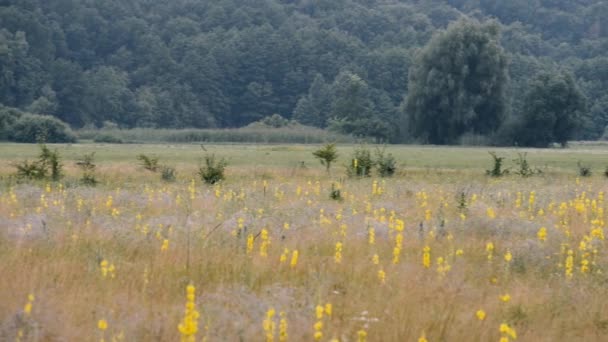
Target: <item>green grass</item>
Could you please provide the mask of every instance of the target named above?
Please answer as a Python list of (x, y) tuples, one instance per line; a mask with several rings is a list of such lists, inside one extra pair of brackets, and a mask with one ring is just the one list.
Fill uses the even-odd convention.
[[(321, 145), (256, 145), (246, 144), (204, 145), (205, 150), (197, 144), (53, 144), (49, 147), (58, 149), (65, 163), (73, 162), (86, 153), (95, 152), (96, 162), (100, 164), (121, 162), (128, 163), (137, 163), (136, 158), (141, 153), (158, 156), (162, 163), (193, 165), (198, 165), (205, 153), (213, 153), (220, 157), (225, 157), (230, 163), (229, 167), (293, 168), (301, 166), (302, 161), (307, 168), (323, 170), (322, 165), (311, 155)], [(595, 146), (591, 148), (581, 145), (566, 149), (528, 149), (473, 147), (451, 147), (396, 145), (389, 145), (385, 151), (394, 155), (401, 169), (457, 169), (484, 170), (491, 167), (491, 158), (488, 152), (493, 151), (506, 158), (505, 163), (506, 167), (515, 166), (513, 161), (519, 152), (528, 152), (528, 161), (532, 166), (558, 172), (577, 173), (577, 162), (591, 167), (594, 174), (601, 174), (608, 165), (608, 146)], [(0, 147), (0, 160), (6, 165), (16, 161), (35, 158), (39, 152), (36, 144), (22, 144), (2, 143)], [(342, 172), (353, 152), (360, 145), (338, 145), (339, 158), (331, 169)], [(382, 146), (366, 145), (372, 150)]]

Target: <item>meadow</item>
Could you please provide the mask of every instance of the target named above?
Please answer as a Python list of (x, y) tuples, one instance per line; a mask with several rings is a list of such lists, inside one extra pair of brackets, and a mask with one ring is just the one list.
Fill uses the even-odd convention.
[[(608, 340), (608, 257), (605, 234), (608, 147), (579, 145), (568, 149), (524, 150), (491, 148), (388, 146), (400, 166), (392, 178), (347, 178), (345, 170), (356, 145), (338, 145), (339, 159), (328, 174), (312, 153), (319, 145), (189, 145), (185, 144), (127, 145), (95, 144), (48, 145), (60, 153), (66, 174), (59, 182), (16, 180), (14, 164), (25, 159), (34, 160), (39, 152), (37, 145), (0, 144), (0, 340), (5, 341), (426, 341), (602, 341)], [(515, 168), (517, 153), (527, 153), (528, 162), (543, 173), (525, 178), (512, 173), (495, 179), (484, 174), (493, 165), (488, 150), (506, 158), (505, 166)], [(227, 158), (226, 180), (214, 185), (205, 185), (197, 174), (203, 156), (211, 153)], [(144, 152), (177, 169), (176, 182), (163, 182), (157, 174), (141, 168), (136, 156)], [(83, 154), (95, 152), (97, 187), (79, 185), (80, 170), (75, 163)], [(578, 165), (590, 167), (592, 176), (580, 177)], [(341, 198), (329, 197), (338, 189)]]

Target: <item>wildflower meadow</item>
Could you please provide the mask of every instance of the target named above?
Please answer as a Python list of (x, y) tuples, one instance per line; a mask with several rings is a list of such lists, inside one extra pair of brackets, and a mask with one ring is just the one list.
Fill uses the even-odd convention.
[[(605, 239), (608, 182), (600, 171), (583, 178), (576, 171), (577, 160), (599, 166), (603, 151), (537, 152), (530, 157), (544, 172), (526, 178), (513, 173), (491, 178), (483, 171), (492, 165), (486, 149), (459, 149), (451, 167), (432, 167), (446, 162), (439, 147), (405, 151), (393, 148), (398, 167), (393, 177), (347, 175), (351, 147), (337, 147), (339, 157), (330, 170), (313, 158), (314, 146), (270, 146), (256, 150), (224, 146), (204, 147), (227, 158), (225, 180), (206, 185), (197, 172), (205, 152), (196, 146), (181, 148), (158, 147), (158, 158), (175, 166), (175, 180), (167, 181), (137, 164), (138, 146), (98, 147), (94, 184), (83, 184), (76, 159), (96, 147), (59, 146), (64, 173), (59, 180), (25, 180), (14, 177), (16, 159), (36, 156), (35, 144), (14, 155), (5, 152), (0, 174), (0, 341), (497, 341), (604, 341), (608, 339), (608, 252)], [(559, 160), (560, 166), (546, 166), (545, 160)]]

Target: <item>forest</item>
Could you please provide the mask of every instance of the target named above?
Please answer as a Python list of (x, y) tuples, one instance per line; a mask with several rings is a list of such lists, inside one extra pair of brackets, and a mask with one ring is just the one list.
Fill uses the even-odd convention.
[(238, 128), (276, 114), (303, 124), (392, 143), (414, 142), (442, 144), (455, 144), (477, 139), (493, 144), (541, 146), (573, 140), (600, 140), (608, 123), (608, 25), (608, 2), (596, 0), (293, 0), (52, 0), (0, 0), (0, 131), (7, 128), (24, 113), (51, 115), (75, 128), (115, 125), (122, 128)]

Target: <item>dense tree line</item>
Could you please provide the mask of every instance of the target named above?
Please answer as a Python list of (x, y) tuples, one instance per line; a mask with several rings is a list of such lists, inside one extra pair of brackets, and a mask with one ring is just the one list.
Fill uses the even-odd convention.
[[(76, 128), (113, 122), (123, 127), (240, 127), (276, 113), (305, 124), (396, 142), (417, 140), (438, 143), (453, 143), (466, 134), (484, 134), (509, 143), (532, 144), (519, 128), (524, 122), (533, 122), (531, 102), (541, 84), (577, 92), (576, 118), (570, 138), (593, 139), (601, 136), (608, 122), (608, 58), (604, 56), (608, 46), (608, 2), (589, 0), (435, 0), (429, 1), (407, 0), (98, 0), (0, 0), (0, 104), (25, 112), (52, 115)], [(430, 109), (411, 99), (419, 95), (452, 87), (438, 78), (425, 85), (418, 82), (424, 74), (423, 58), (445, 58), (460, 48), (462, 61), (475, 70), (477, 52), (484, 51), (499, 59), (475, 71), (454, 75), (466, 92), (435, 94), (449, 101)], [(470, 46), (441, 44), (441, 37), (450, 34), (449, 25), (474, 27), (464, 34), (475, 42)], [(420, 125), (449, 114), (449, 125), (443, 128)], [(484, 78), (485, 67), (498, 71), (497, 76)], [(485, 82), (485, 90), (476, 89), (471, 80)], [(552, 132), (547, 139), (562, 142)], [(426, 104), (435, 103), (431, 95)]]

